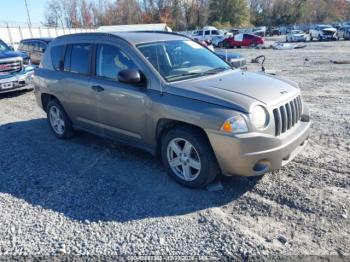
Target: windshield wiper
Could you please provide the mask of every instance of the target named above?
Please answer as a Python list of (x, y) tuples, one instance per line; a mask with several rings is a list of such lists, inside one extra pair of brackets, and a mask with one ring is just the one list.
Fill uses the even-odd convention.
[(198, 76), (206, 75), (202, 72), (187, 72), (189, 73), (184, 73), (176, 75), (167, 76), (166, 78), (167, 80), (180, 77), (193, 76), (195, 76), (200, 75)]
[(215, 74), (220, 72), (225, 71), (232, 68), (228, 67), (217, 67), (219, 68), (214, 68), (204, 72), (203, 74)]
[(189, 72), (176, 75), (169, 76), (168, 75), (167, 80), (180, 77), (193, 76), (202, 76), (215, 74), (226, 70), (230, 69), (232, 68), (226, 67), (217, 67), (219, 68), (214, 68), (207, 71), (201, 72)]

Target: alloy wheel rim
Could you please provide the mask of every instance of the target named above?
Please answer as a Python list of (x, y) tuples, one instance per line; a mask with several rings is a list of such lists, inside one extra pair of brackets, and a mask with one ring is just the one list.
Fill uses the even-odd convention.
[(199, 175), (201, 170), (201, 161), (198, 153), (194, 146), (190, 142), (185, 139), (181, 138), (173, 138), (169, 143), (167, 147), (167, 159), (170, 167), (173, 172), (177, 176), (181, 179), (187, 181), (192, 181), (196, 179)]
[(49, 111), (49, 118), (51, 126), (55, 132), (59, 135), (61, 135), (64, 133), (65, 129), (65, 123), (61, 112), (60, 109), (55, 106), (52, 106)]

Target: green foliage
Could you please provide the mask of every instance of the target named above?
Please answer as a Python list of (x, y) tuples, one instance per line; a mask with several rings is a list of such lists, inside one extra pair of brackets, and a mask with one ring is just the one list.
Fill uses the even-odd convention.
[(228, 29), (232, 28), (232, 24), (231, 26), (230, 22), (227, 21), (227, 22), (222, 23), (218, 21), (216, 21), (212, 23), (212, 27), (213, 26), (220, 29)]
[(209, 15), (209, 23), (217, 22), (221, 24), (227, 23), (237, 27), (242, 25), (246, 23), (249, 19), (249, 13), (248, 4), (247, 0), (211, 0), (209, 7), (210, 12)]

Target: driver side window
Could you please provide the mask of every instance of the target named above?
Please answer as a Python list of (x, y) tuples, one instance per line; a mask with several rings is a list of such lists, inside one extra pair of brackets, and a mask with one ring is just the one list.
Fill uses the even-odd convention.
[(119, 72), (126, 69), (136, 69), (137, 67), (129, 57), (121, 50), (115, 46), (105, 44), (101, 44), (97, 46), (96, 63), (96, 75), (100, 77), (109, 78), (107, 79), (117, 80)]

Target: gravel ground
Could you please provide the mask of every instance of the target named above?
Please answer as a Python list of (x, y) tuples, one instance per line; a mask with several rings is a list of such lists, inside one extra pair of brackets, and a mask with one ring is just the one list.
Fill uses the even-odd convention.
[[(219, 191), (193, 190), (179, 186), (168, 177), (159, 160), (144, 152), (81, 132), (72, 140), (64, 141), (56, 139), (49, 129), (44, 113), (37, 106), (32, 92), (20, 92), (0, 96), (0, 255), (50, 255), (59, 254), (110, 255), (151, 255), (229, 257), (245, 258), (258, 255), (350, 255), (350, 226), (349, 221), (350, 189), (350, 65), (334, 65), (329, 60), (350, 60), (350, 42), (309, 43), (306, 49), (283, 51), (242, 49), (229, 51), (242, 53), (249, 60), (261, 54), (267, 55), (266, 70), (299, 82), (305, 99), (312, 113), (313, 127), (309, 145), (297, 158), (280, 171), (267, 174), (263, 178), (222, 177), (223, 189)], [(258, 70), (257, 64), (248, 64), (248, 70)]]

